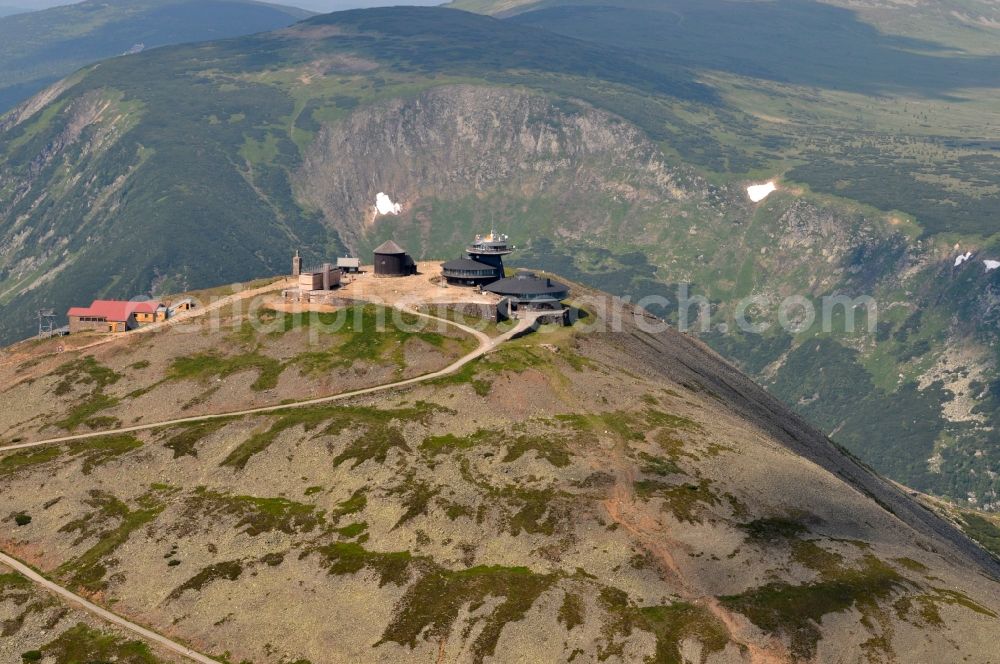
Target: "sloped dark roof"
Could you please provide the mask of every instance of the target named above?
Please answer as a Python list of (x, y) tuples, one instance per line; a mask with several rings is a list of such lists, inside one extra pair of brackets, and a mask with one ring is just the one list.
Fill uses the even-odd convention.
[(466, 258), (462, 258), (446, 262), (442, 265), (442, 269), (446, 270), (467, 271), (489, 270), (496, 271), (496, 267)]
[(389, 240), (384, 243), (374, 250), (374, 254), (395, 255), (404, 254), (407, 252), (393, 240)]
[(546, 278), (542, 278), (530, 273), (521, 273), (514, 277), (502, 279), (485, 287), (487, 291), (506, 296), (525, 296), (560, 295), (565, 296), (569, 291), (569, 287), (559, 282)]

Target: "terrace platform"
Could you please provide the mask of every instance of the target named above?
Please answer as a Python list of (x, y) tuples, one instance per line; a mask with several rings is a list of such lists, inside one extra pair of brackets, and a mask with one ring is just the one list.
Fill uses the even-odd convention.
[(417, 263), (417, 274), (389, 279), (377, 278), (371, 268), (364, 268), (361, 273), (344, 275), (340, 288), (324, 294), (324, 298), (313, 301), (286, 301), (280, 297), (271, 298), (267, 303), (273, 309), (290, 312), (313, 311), (331, 311), (358, 303), (371, 303), (392, 306), (402, 305), (414, 307), (433, 305), (475, 305), (495, 308), (502, 298), (492, 293), (480, 291), (474, 288), (450, 286), (441, 278), (441, 261), (423, 261)]

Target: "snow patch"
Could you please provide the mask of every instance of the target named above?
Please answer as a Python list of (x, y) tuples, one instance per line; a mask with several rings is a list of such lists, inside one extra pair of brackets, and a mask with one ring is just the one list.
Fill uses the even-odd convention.
[(391, 198), (383, 192), (379, 192), (376, 198), (375, 207), (379, 215), (399, 215), (402, 211), (402, 204), (393, 202)]
[(985, 267), (987, 273), (998, 268), (1000, 268), (1000, 261), (994, 260), (983, 260)]
[(955, 259), (954, 266), (957, 267), (970, 260), (972, 256), (972, 252), (967, 252), (967, 253), (960, 255)]
[(765, 184), (751, 186), (747, 188), (747, 193), (751, 201), (755, 203), (761, 202), (765, 199), (772, 193), (778, 189), (773, 181)]

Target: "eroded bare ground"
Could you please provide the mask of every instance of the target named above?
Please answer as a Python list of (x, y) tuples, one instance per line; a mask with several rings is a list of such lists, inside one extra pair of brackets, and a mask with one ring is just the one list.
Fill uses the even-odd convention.
[[(630, 327), (617, 334), (540, 333), (515, 342), (452, 377), (413, 389), (345, 403), (28, 450), (0, 457), (0, 518), (5, 519), (3, 548), (143, 624), (152, 625), (203, 652), (256, 662), (588, 662), (843, 662), (992, 661), (1000, 601), (994, 563), (906, 495), (874, 478), (697, 343), (675, 334), (650, 335)], [(99, 357), (117, 372), (144, 356), (162, 370), (181, 342)], [(260, 370), (227, 376), (227, 399), (234, 403), (253, 394)], [(32, 517), (29, 524), (13, 526), (17, 513)]]

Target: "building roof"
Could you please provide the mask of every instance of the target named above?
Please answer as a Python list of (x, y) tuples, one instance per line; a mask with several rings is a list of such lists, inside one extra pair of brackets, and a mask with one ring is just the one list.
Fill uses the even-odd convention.
[(73, 307), (68, 312), (68, 316), (75, 317), (95, 317), (104, 318), (109, 321), (122, 322), (127, 321), (134, 313), (154, 313), (163, 306), (157, 301), (130, 301), (96, 300), (88, 307)]
[(492, 255), (507, 255), (513, 252), (508, 243), (508, 236), (497, 233), (494, 231), (485, 236), (477, 235), (474, 241), (467, 249), (467, 253), (471, 254)]
[(332, 272), (338, 268), (331, 265), (324, 265), (308, 268), (309, 269), (304, 269), (300, 272), (300, 276), (321, 275), (328, 269)]
[(442, 270), (467, 271), (480, 271), (487, 270), (495, 272), (499, 268), (466, 258), (462, 258), (446, 262), (442, 266)]
[(360, 267), (360, 259), (351, 257), (339, 257), (337, 260), (337, 267)]
[(376, 254), (396, 255), (405, 253), (407, 252), (393, 240), (388, 240), (373, 251)]
[(522, 296), (558, 296), (562, 298), (568, 295), (569, 287), (559, 282), (546, 278), (541, 278), (532, 273), (521, 273), (514, 277), (502, 279), (485, 287), (485, 290), (500, 295), (517, 297)]

